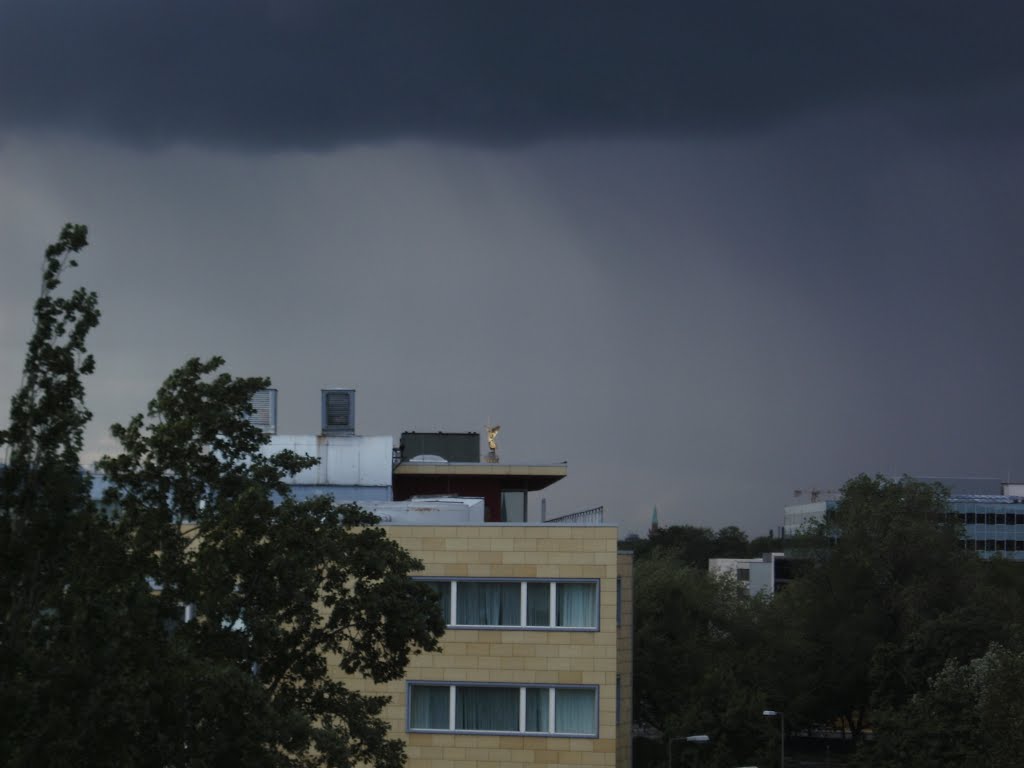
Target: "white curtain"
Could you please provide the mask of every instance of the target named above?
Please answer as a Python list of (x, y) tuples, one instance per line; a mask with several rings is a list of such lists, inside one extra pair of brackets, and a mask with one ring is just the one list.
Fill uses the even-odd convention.
[(459, 582), (457, 590), (457, 620), (459, 625), (508, 626), (520, 626), (520, 582)]
[(549, 721), (549, 688), (526, 688), (526, 718), (525, 731), (546, 733), (550, 731)]
[(573, 734), (596, 735), (595, 691), (591, 689), (581, 689), (557, 688), (555, 694), (555, 732), (561, 734)]
[(449, 720), (449, 686), (436, 686), (412, 685), (410, 692), (410, 728), (449, 730), (451, 726)]
[(592, 583), (558, 583), (557, 588), (557, 627), (581, 627), (596, 628), (597, 624), (596, 585)]
[(457, 687), (456, 692), (456, 729), (461, 730), (518, 732), (519, 728), (519, 688), (493, 687)]

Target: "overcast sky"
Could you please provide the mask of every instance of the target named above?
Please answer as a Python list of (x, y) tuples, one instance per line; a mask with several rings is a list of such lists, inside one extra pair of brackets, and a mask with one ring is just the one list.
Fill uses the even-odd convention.
[(662, 524), (738, 525), (756, 536), (779, 524), (795, 488), (833, 489), (858, 472), (1023, 479), (1024, 290), (1024, 6), (1011, 2), (910, 0), (649, 2), (260, 2), (0, 0), (0, 398), (7, 403), (18, 382), (43, 250), (66, 220), (89, 224), (92, 245), (70, 281), (99, 290), (103, 320), (92, 341), (99, 367), (89, 384), (88, 460), (113, 449), (106, 428), (141, 410), (166, 373), (192, 355), (223, 355), (233, 373), (269, 375), (279, 389), (281, 432), (316, 432), (321, 386), (355, 386), (359, 433), (399, 435), (403, 430), (477, 431), (499, 422), (502, 460), (569, 463), (569, 478), (545, 492), (551, 513), (602, 505), (624, 533), (645, 530), (656, 504)]

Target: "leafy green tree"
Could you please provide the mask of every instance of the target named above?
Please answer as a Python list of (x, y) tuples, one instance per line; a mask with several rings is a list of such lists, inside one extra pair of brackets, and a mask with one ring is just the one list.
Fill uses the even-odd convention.
[(720, 529), (715, 535), (715, 552), (714, 557), (745, 557), (750, 544), (746, 533), (736, 526), (727, 526)]
[(768, 552), (773, 552), (780, 551), (784, 543), (783, 541), (772, 536), (760, 536), (752, 539), (748, 542), (747, 557), (758, 557)]
[(711, 744), (702, 749), (701, 762), (707, 765), (735, 765), (755, 757), (768, 741), (762, 718), (752, 716), (764, 709), (764, 697), (760, 686), (762, 651), (759, 623), (767, 604), (763, 599), (750, 598), (743, 586), (730, 577), (722, 577), (682, 564), (665, 552), (637, 561), (635, 573), (635, 685), (637, 693), (637, 721), (643, 726), (652, 727), (669, 739), (695, 734), (711, 735)]
[(846, 484), (837, 507), (821, 529), (822, 539), (830, 545), (819, 550), (817, 563), (777, 598), (775, 608), (802, 639), (790, 666), (788, 698), (794, 718), (822, 724), (841, 722), (856, 739), (869, 724), (873, 707), (897, 706), (922, 687), (949, 657), (966, 658), (979, 652), (990, 636), (978, 630), (972, 594), (978, 561), (959, 547), (960, 528), (947, 513), (947, 492), (941, 486), (922, 483), (906, 477), (896, 480), (861, 475)]
[(269, 384), (265, 379), (238, 379), (220, 371), (222, 360), (191, 360), (167, 379), (144, 415), (112, 430), (125, 450), (101, 463), (111, 483), (102, 511), (91, 501), (90, 482), (78, 465), (87, 412), (82, 379), (94, 369), (84, 341), (99, 319), (96, 295), (81, 289), (59, 296), (61, 277), (87, 242), (85, 227), (68, 225), (45, 255), (43, 281), (21, 387), (13, 399), (9, 426), (0, 436), (6, 451), (0, 495), (0, 764), (7, 766), (350, 766), (358, 763), (393, 768), (403, 763), (402, 743), (391, 736), (379, 714), (387, 700), (349, 690), (344, 681), (358, 675), (379, 683), (400, 677), (411, 653), (435, 649), (443, 624), (433, 592), (408, 578), (421, 565), (385, 535), (372, 515), (323, 497), (299, 502), (291, 496), (285, 479), (314, 460), (289, 453), (268, 455), (265, 437), (248, 422), (252, 392)]
[(119, 528), (139, 569), (157, 584), (160, 615), (173, 630), (166, 643), (188, 686), (180, 690), (180, 739), (169, 762), (208, 765), (343, 766), (361, 763), (390, 768), (403, 762), (402, 742), (390, 737), (380, 713), (387, 699), (351, 691), (333, 668), (380, 683), (400, 678), (411, 653), (435, 649), (443, 624), (433, 591), (408, 577), (423, 566), (388, 537), (373, 516), (352, 505), (337, 505), (327, 496), (301, 502), (292, 497), (285, 479), (316, 461), (287, 452), (270, 455), (263, 451), (268, 438), (248, 421), (251, 396), (270, 382), (218, 373), (222, 359), (193, 359), (166, 379), (146, 413), (111, 429), (124, 451), (99, 463), (111, 486), (105, 500), (119, 510)]
[(709, 558), (724, 557), (745, 557), (749, 546), (746, 534), (735, 526), (722, 527), (717, 533), (709, 528), (686, 525), (678, 525), (652, 530), (646, 538), (631, 536), (621, 542), (624, 548), (634, 551), (638, 560), (661, 553), (669, 555), (678, 561), (706, 571)]
[(21, 386), (12, 399), (8, 428), (0, 434), (6, 465), (0, 485), (0, 763), (6, 766), (131, 765), (155, 734), (146, 730), (141, 707), (120, 705), (128, 699), (138, 699), (138, 671), (161, 663), (155, 646), (137, 641), (142, 627), (157, 627), (146, 581), (132, 570), (110, 520), (98, 512), (90, 497), (90, 480), (80, 469), (78, 458), (89, 413), (85, 406), (83, 377), (93, 372), (94, 363), (86, 348), (86, 337), (99, 321), (97, 296), (80, 288), (65, 296), (59, 290), (63, 273), (76, 265), (75, 256), (88, 244), (86, 227), (68, 224), (44, 255), (41, 293), (35, 304), (35, 324), (26, 355)]
[(865, 755), (865, 764), (914, 768), (948, 768), (985, 765), (994, 768), (1012, 768), (1020, 765), (1024, 747), (1024, 702), (1019, 695), (1024, 683), (1024, 653), (1011, 651), (999, 644), (992, 644), (984, 655), (962, 664), (951, 659), (929, 682), (927, 689), (915, 695), (899, 710), (882, 713), (877, 742)]
[[(640, 723), (672, 736), (705, 732), (730, 746), (702, 750), (701, 762), (764, 762), (757, 750), (778, 743), (760, 712), (764, 708), (785, 711), (788, 732), (814, 727), (845, 729), (865, 765), (988, 764), (990, 746), (973, 742), (949, 753), (963, 756), (962, 763), (903, 762), (916, 743), (901, 737), (901, 730), (926, 741), (928, 727), (918, 709), (945, 689), (934, 682), (949, 662), (959, 671), (968, 660), (982, 657), (991, 641), (1019, 650), (1024, 628), (1024, 573), (1018, 563), (997, 559), (986, 561), (960, 547), (962, 530), (949, 510), (946, 489), (906, 478), (896, 480), (861, 475), (845, 484), (841, 499), (823, 523), (784, 541), (765, 537), (748, 543), (750, 556), (785, 546), (794, 580), (770, 601), (752, 601), (701, 572), (707, 557), (730, 556), (742, 539), (726, 527), (720, 531), (676, 525), (629, 542), (636, 553), (636, 709)], [(1006, 711), (1014, 711), (1013, 686), (988, 685), (987, 708), (1004, 699)], [(870, 728), (887, 751), (876, 751), (859, 738)], [(951, 735), (963, 730), (949, 725)]]

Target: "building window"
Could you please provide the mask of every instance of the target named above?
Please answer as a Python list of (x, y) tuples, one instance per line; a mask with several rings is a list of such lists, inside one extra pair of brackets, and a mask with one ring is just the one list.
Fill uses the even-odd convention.
[(426, 583), (438, 594), (441, 609), (444, 620), (446, 624), (451, 624), (451, 590), (448, 582), (430, 581)]
[(550, 722), (549, 706), (550, 700), (550, 688), (527, 688), (525, 692), (526, 703), (524, 731), (531, 733), (545, 733), (549, 732)]
[(555, 626), (563, 628), (597, 628), (597, 588), (596, 583), (590, 583), (555, 583), (551, 585), (555, 595), (557, 608)]
[(424, 580), (438, 593), (445, 622), (450, 627), (484, 627), (507, 628), (597, 630), (599, 617), (598, 580), (554, 581), (538, 580), (518, 581), (454, 579), (450, 580)]
[(531, 686), (411, 683), (409, 687), (408, 726), (411, 731), (510, 733), (568, 736), (597, 736), (597, 688), (588, 686)]
[(554, 688), (555, 704), (555, 716), (554, 733), (565, 734), (596, 735), (596, 698), (594, 689), (572, 688)]
[(551, 625), (551, 584), (543, 582), (526, 582), (527, 605), (526, 626), (547, 627)]
[(467, 581), (458, 583), (454, 590), (456, 597), (457, 623), (478, 626), (521, 626), (520, 605), (520, 594), (521, 590), (519, 582), (474, 582)]
[(448, 730), (450, 726), (449, 698), (450, 692), (448, 686), (437, 686), (415, 685), (410, 687), (409, 706), (409, 716), (410, 728), (428, 730)]
[(511, 491), (507, 490), (501, 492), (501, 522), (526, 522), (527, 518), (527, 495), (526, 491)]
[(519, 709), (519, 689), (512, 687), (477, 687), (461, 686), (455, 688), (455, 730), (470, 731), (512, 732), (519, 731), (520, 714)]

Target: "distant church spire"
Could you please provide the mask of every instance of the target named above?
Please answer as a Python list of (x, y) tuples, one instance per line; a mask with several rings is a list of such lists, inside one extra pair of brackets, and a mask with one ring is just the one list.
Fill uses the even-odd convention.
[(659, 530), (658, 515), (656, 504), (653, 509), (650, 530), (651, 534)]

